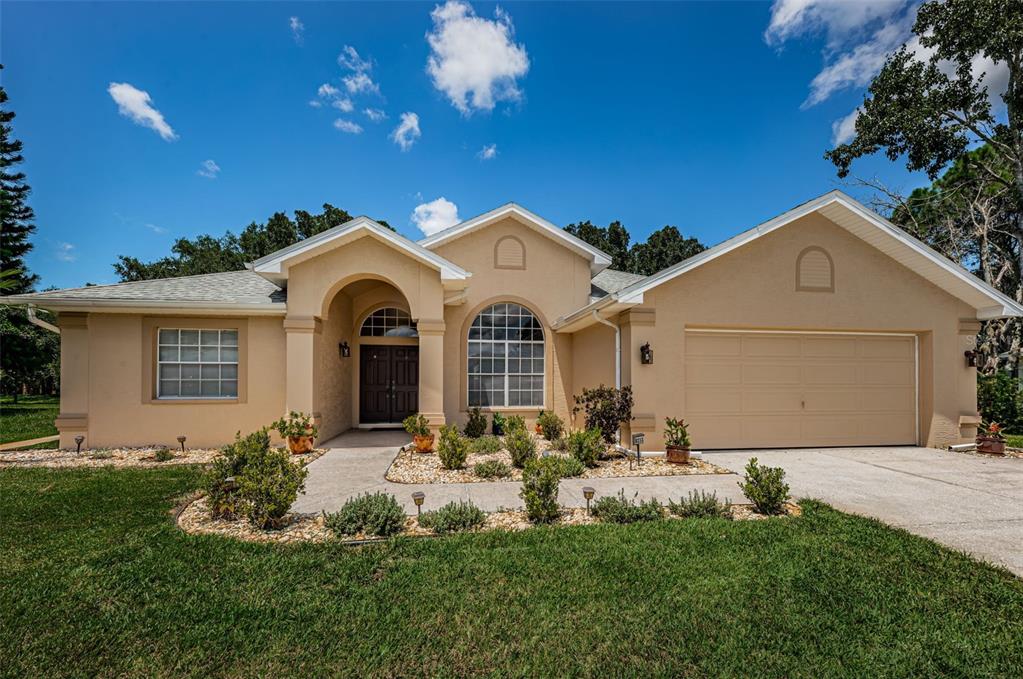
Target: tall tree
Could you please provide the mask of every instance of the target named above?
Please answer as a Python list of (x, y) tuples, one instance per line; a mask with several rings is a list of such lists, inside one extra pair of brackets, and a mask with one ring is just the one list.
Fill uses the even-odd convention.
[(596, 226), (588, 220), (567, 225), (564, 230), (606, 253), (612, 257), (611, 268), (626, 271), (630, 271), (630, 235), (626, 228), (618, 221), (613, 221), (606, 227)]
[[(856, 137), (824, 154), (834, 163), (841, 178), (847, 176), (855, 159), (882, 151), (892, 161), (903, 159), (909, 171), (925, 171), (935, 183), (927, 190), (907, 199), (901, 209), (893, 212), (894, 219), (971, 268), (1018, 301), (1023, 301), (1020, 273), (1023, 269), (1023, 38), (1023, 4), (1017, 0), (932, 0), (919, 8), (913, 30), (922, 49), (903, 47), (890, 57), (871, 83), (855, 124)], [(1004, 360), (1009, 367), (1018, 364), (1021, 344), (1021, 324), (1001, 321), (986, 324), (978, 346), (987, 353), (986, 366), (991, 370)], [(1000, 97), (1005, 109), (1004, 116), (994, 104), (988, 76), (996, 68), (1007, 72), (1007, 87)]]
[(691, 257), (706, 249), (697, 239), (692, 237), (686, 238), (680, 232), (677, 227), (669, 225), (651, 233), (644, 243), (638, 243), (633, 246), (631, 252), (631, 272), (644, 275), (650, 275)]

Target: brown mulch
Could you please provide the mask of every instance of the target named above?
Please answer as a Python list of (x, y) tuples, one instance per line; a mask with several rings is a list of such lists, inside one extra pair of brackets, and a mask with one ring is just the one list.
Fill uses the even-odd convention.
[[(171, 460), (160, 462), (155, 459), (155, 452), (164, 446), (147, 446), (149, 447), (131, 448), (90, 449), (78, 453), (74, 450), (60, 449), (43, 449), (0, 452), (0, 468), (11, 467), (36, 467), (59, 468), (94, 467), (145, 468), (190, 464), (209, 464), (220, 455), (220, 449), (186, 449), (183, 454), (180, 449), (173, 450), (174, 456)], [(309, 453), (291, 456), (294, 462), (305, 465), (324, 454), (327, 449), (315, 449)]]

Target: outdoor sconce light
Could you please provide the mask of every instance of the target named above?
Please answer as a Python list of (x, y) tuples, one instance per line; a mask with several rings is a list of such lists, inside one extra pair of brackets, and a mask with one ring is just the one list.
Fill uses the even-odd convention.
[(85, 438), (83, 435), (77, 435), (74, 439), (76, 446), (76, 453), (81, 453), (81, 446)]
[(641, 346), (640, 350), (641, 364), (647, 365), (649, 364), (653, 364), (653, 351), (650, 346), (649, 341)]
[(421, 508), (424, 502), (425, 498), (425, 493), (421, 491), (417, 491), (412, 493), (412, 497), (414, 502), (417, 507), (417, 516), (421, 515)]
[(582, 488), (582, 491), (586, 500), (586, 505), (587, 515), (591, 514), (590, 513), (590, 502), (594, 496), (595, 492), (593, 487), (586, 486)]
[(351, 349), (349, 345), (346, 341), (339, 342), (339, 356), (342, 358), (346, 358), (350, 357), (351, 353)]
[(964, 352), (968, 368), (969, 367), (976, 367), (977, 363), (977, 352), (974, 350), (968, 350)]
[(182, 435), (177, 437), (177, 440), (181, 447), (182, 453), (185, 453), (185, 445), (186, 437)]

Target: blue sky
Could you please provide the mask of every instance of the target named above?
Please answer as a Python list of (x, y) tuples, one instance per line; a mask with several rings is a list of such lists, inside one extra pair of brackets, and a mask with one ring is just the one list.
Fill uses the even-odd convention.
[[(844, 61), (894, 49), (878, 39), (882, 29), (908, 31), (906, 2), (824, 4), (815, 0), (779, 0), (772, 3), (516, 3), (437, 6), (433, 3), (109, 3), (4, 3), (2, 29), (3, 78), (24, 150), (38, 229), (29, 263), (45, 287), (117, 282), (111, 266), (119, 253), (147, 259), (165, 255), (176, 237), (235, 231), (278, 210), (317, 210), (323, 202), (388, 221), (408, 237), (423, 237), (412, 216), (419, 205), (426, 228), (472, 216), (513, 200), (561, 225), (586, 219), (602, 224), (620, 218), (637, 239), (668, 223), (710, 245), (841, 184), (823, 155), (837, 132), (834, 126), (856, 109), (868, 78)], [(856, 164), (855, 172), (905, 190), (925, 182), (881, 157)], [(420, 134), (394, 138), (404, 114), (415, 114)], [(387, 117), (375, 122), (365, 110), (382, 111)]]

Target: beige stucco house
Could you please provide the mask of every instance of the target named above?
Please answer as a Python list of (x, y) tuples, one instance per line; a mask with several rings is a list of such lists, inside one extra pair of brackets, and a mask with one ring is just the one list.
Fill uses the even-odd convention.
[(963, 353), (973, 347), (980, 320), (1023, 315), (1022, 307), (837, 190), (815, 199), (648, 278), (611, 270), (609, 256), (516, 204), (508, 204), (415, 243), (362, 216), (251, 263), (246, 271), (55, 291), (6, 298), (56, 312), (61, 336), (61, 411), (57, 423), (63, 447), (82, 434), (88, 446), (170, 443), (183, 434), (192, 446), (218, 445), (294, 410), (315, 414), (324, 440), (351, 428), (395, 425), (409, 412), (423, 412), (433, 425), (464, 421), (468, 407), (519, 413), (532, 420), (540, 408), (552, 409), (573, 424), (573, 395), (601, 383), (633, 386), (636, 415), (625, 434), (644, 432), (647, 450), (660, 448), (664, 417), (685, 417), (696, 448), (827, 446), (882, 444), (946, 445), (973, 438), (977, 424), (976, 375)]

